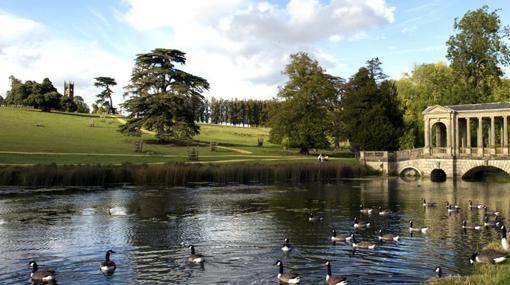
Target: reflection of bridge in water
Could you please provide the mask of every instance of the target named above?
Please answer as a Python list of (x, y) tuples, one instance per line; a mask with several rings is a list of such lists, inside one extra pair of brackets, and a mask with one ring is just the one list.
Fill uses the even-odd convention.
[(381, 151), (361, 151), (359, 157), (360, 161), (387, 174), (405, 175), (411, 173), (423, 176), (445, 175), (453, 178), (466, 176), (484, 169), (498, 169), (510, 174), (510, 158), (508, 144), (508, 132), (507, 119), (510, 114), (510, 102), (502, 102), (498, 103), (475, 104), (467, 105), (437, 106), (428, 107), (424, 112), (424, 124), (425, 146), (421, 148), (391, 152)]

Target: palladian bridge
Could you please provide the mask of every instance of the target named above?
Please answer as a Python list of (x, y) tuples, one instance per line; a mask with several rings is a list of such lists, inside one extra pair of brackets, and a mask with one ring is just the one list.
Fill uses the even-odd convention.
[(419, 148), (392, 152), (380, 151), (361, 151), (359, 155), (360, 161), (376, 169), (381, 170), (384, 174), (403, 175), (410, 174), (424, 176), (440, 177), (465, 178), (485, 169), (502, 170), (510, 175), (510, 159), (508, 141), (508, 118), (510, 114), (510, 102), (443, 106), (437, 105), (429, 107), (423, 111), (424, 121), (424, 148)]

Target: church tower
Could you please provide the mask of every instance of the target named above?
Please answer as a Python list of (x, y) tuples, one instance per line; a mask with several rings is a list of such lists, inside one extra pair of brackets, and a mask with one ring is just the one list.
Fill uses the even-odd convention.
[(69, 81), (65, 81), (64, 84), (64, 96), (66, 96), (72, 98), (74, 97), (74, 82)]

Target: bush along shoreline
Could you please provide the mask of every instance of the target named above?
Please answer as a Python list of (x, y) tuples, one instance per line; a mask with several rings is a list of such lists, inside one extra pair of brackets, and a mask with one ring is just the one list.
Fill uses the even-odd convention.
[(174, 163), (176, 164), (152, 165), (132, 165), (128, 164), (119, 166), (103, 165), (59, 166), (54, 164), (50, 165), (20, 166), (0, 166), (0, 186), (19, 186), (36, 188), (62, 186), (96, 186), (105, 187), (117, 185), (150, 186), (186, 186), (190, 184), (206, 182), (222, 184), (233, 183), (245, 184), (258, 183), (264, 184), (277, 183), (291, 183), (328, 182), (340, 179), (361, 177), (379, 174), (377, 172), (363, 165), (353, 164), (332, 163), (267, 165), (251, 164), (228, 164), (224, 165), (212, 164), (194, 164)]

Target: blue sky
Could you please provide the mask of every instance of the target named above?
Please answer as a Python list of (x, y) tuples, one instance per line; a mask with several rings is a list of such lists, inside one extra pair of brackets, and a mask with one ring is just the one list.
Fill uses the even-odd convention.
[(116, 102), (122, 101), (122, 86), (127, 84), (135, 55), (159, 47), (176, 48), (188, 53), (188, 64), (184, 69), (208, 79), (212, 86), (207, 95), (226, 98), (272, 98), (285, 80), (281, 73), (291, 53), (305, 51), (311, 54), (332, 74), (349, 79), (369, 58), (379, 57), (383, 63), (384, 71), (397, 80), (403, 72), (409, 72), (415, 64), (446, 61), (446, 41), (453, 32), (453, 18), (460, 17), (467, 11), (487, 5), (492, 9), (502, 8), (499, 14), (503, 24), (510, 24), (510, 1), (469, 1), (463, 0), (441, 1), (343, 0), (282, 0), (274, 1), (238, 0), (193, 0), (183, 1), (149, 0), (98, 0), (80, 1), (0, 0), (0, 95), (4, 95), (8, 87), (8, 75), (13, 75), (23, 80), (50, 77), (61, 91), (64, 80), (75, 80), (77, 93), (91, 104), (97, 91), (93, 86), (93, 76), (110, 76), (117, 79), (119, 86), (116, 90)]

